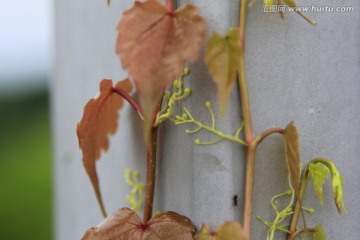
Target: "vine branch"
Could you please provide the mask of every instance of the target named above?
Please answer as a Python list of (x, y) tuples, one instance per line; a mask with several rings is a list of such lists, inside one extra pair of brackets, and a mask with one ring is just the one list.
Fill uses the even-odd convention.
[(254, 178), (255, 162), (256, 148), (256, 144), (254, 140), (255, 139), (252, 127), (252, 124), (250, 108), (247, 86), (245, 68), (245, 60), (244, 56), (245, 48), (245, 36), (246, 22), (247, 4), (247, 0), (241, 0), (240, 8), (239, 25), (239, 29), (238, 34), (242, 50), (240, 57), (239, 73), (238, 77), (238, 81), (240, 96), (240, 102), (242, 110), (242, 114), (244, 125), (245, 137), (247, 145), (246, 154), (246, 165), (245, 188), (244, 210), (243, 225), (243, 229), (245, 234), (248, 238), (250, 240), (251, 223), (252, 215), (252, 204), (253, 198)]

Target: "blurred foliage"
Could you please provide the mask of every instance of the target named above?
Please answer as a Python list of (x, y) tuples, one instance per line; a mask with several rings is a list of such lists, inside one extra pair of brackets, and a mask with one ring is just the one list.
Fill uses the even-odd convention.
[(0, 239), (22, 240), (25, 239), (48, 240), (52, 238), (51, 194), (51, 166), (50, 139), (48, 97), (47, 93), (36, 94), (9, 99), (0, 99)]

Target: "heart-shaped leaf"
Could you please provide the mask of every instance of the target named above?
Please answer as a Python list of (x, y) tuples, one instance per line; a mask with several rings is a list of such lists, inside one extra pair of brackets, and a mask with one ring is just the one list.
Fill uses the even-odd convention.
[[(84, 114), (77, 126), (77, 134), (80, 148), (82, 149), (83, 157), (83, 164), (92, 184), (99, 204), (103, 215), (106, 216), (100, 191), (99, 183), (96, 171), (96, 160), (100, 158), (101, 152), (102, 150), (106, 151), (109, 146), (108, 136), (115, 133), (118, 123), (118, 112), (123, 106), (123, 99), (114, 90), (112, 86), (112, 80), (101, 80), (100, 87), (100, 93), (97, 97), (90, 100), (84, 108)], [(117, 83), (115, 87), (129, 93), (132, 91), (132, 84), (128, 79)]]
[(226, 222), (220, 226), (214, 231), (211, 230), (210, 227), (205, 224), (203, 224), (201, 230), (195, 235), (194, 239), (197, 240), (246, 240), (248, 239), (244, 233), (240, 224), (236, 222), (232, 221), (230, 222)]
[(298, 131), (292, 121), (291, 123), (289, 123), (285, 129), (283, 136), (284, 136), (285, 144), (285, 149), (286, 159), (288, 164), (288, 168), (290, 172), (293, 187), (297, 196), (299, 196), (300, 180), (300, 171), (301, 173), (300, 164), (300, 157), (299, 138)]
[(195, 228), (189, 219), (174, 212), (167, 212), (161, 213), (155, 216), (146, 223), (142, 223), (137, 214), (132, 210), (127, 208), (123, 208), (118, 210), (105, 219), (100, 225), (95, 228), (90, 228), (83, 237), (82, 240), (107, 240), (111, 239), (132, 240), (192, 240)]
[(220, 109), (221, 115), (224, 115), (226, 108), (227, 102), (233, 86), (234, 85), (234, 81), (238, 72), (240, 64), (240, 57), (242, 53), (242, 49), (238, 37), (238, 30), (235, 28), (230, 28), (226, 36), (222, 36), (217, 33), (213, 33), (212, 37), (211, 37), (206, 46), (205, 57), (205, 61), (208, 65), (210, 73), (212, 74), (213, 78), (216, 83), (218, 87), (218, 92), (220, 100)]
[(145, 117), (145, 129), (149, 130), (153, 121), (159, 104), (166, 88), (172, 81), (182, 73), (185, 61), (193, 61), (197, 59), (202, 44), (205, 37), (205, 21), (198, 15), (198, 8), (190, 4), (186, 4), (175, 11), (170, 11), (161, 3), (156, 0), (147, 0), (143, 2), (136, 1), (130, 9), (124, 12), (123, 16), (117, 27), (118, 35), (116, 46), (116, 51), (120, 58), (123, 68), (128, 69), (129, 75), (133, 79), (139, 93), (140, 103), (144, 111)]

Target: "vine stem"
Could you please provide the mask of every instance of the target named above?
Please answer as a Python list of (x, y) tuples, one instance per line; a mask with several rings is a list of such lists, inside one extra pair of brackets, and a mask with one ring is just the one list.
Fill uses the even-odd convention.
[[(157, 130), (158, 130), (157, 126), (154, 126), (156, 118), (156, 114), (154, 114), (151, 123), (152, 127), (150, 131), (150, 135), (147, 141), (147, 156), (146, 179), (146, 188), (144, 206), (144, 214), (143, 221), (145, 225), (152, 217), (153, 207), (154, 194), (155, 186), (156, 161), (157, 137)], [(175, 4), (175, 0), (166, 0), (166, 7), (171, 13), (174, 12)], [(159, 112), (161, 108), (160, 103), (155, 112)]]
[(150, 137), (147, 146), (147, 158), (146, 179), (146, 189), (144, 205), (144, 217), (143, 222), (146, 223), (150, 220), (152, 216), (153, 204), (154, 195), (155, 183), (156, 159), (156, 155), (157, 135), (157, 127), (153, 127), (150, 133)]
[(299, 214), (301, 211), (301, 201), (303, 198), (307, 185), (309, 177), (309, 169), (307, 168), (302, 179), (302, 181), (299, 192), (299, 199), (297, 199), (293, 213), (291, 223), (289, 230), (288, 240), (293, 240), (295, 236), (297, 224), (298, 222)]
[(239, 27), (238, 35), (242, 49), (240, 57), (240, 63), (239, 70), (238, 81), (240, 96), (240, 102), (242, 110), (242, 115), (244, 124), (245, 138), (247, 144), (246, 153), (246, 165), (245, 188), (244, 210), (243, 225), (243, 230), (245, 234), (248, 238), (250, 240), (250, 235), (252, 215), (252, 204), (253, 198), (254, 178), (255, 162), (256, 148), (256, 144), (252, 126), (250, 107), (247, 86), (245, 70), (245, 60), (244, 56), (245, 48), (245, 34), (246, 22), (247, 4), (247, 0), (241, 0), (240, 6)]

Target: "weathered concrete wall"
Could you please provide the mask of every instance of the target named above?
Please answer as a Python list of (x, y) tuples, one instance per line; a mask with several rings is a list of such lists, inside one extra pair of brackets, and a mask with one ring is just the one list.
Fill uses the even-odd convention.
[[(320, 207), (310, 184), (304, 206), (315, 207), (317, 214), (309, 219), (312, 223), (323, 223), (328, 239), (356, 239), (359, 234), (357, 227), (360, 214), (359, 172), (360, 114), (360, 14), (358, 1), (323, 1), (316, 1), (316, 6), (354, 6), (354, 13), (340, 13), (312, 12), (305, 14), (318, 23), (314, 28), (294, 13), (286, 13), (286, 21), (282, 22), (275, 14), (272, 19), (261, 11), (260, 1), (248, 12), (246, 59), (248, 83), (255, 132), (260, 133), (270, 127), (285, 127), (288, 122), (294, 120), (300, 132), (302, 161), (305, 163), (316, 157), (327, 157), (334, 160), (339, 169), (345, 176), (344, 201), (350, 213), (344, 217), (338, 217), (331, 195), (330, 183), (325, 184), (325, 205)], [(113, 1), (110, 10), (103, 1), (85, 3), (63, 0), (55, 1), (56, 21), (56, 56), (55, 79), (53, 83), (53, 105), (55, 148), (55, 203), (56, 239), (78, 239), (88, 227), (96, 225), (101, 218), (91, 186), (83, 169), (75, 131), (77, 121), (81, 118), (82, 108), (90, 97), (97, 93), (99, 80), (103, 78), (123, 79), (125, 75), (113, 50), (116, 36), (115, 27), (123, 9), (131, 5), (131, 1)], [(190, 217), (198, 227), (204, 222), (214, 227), (226, 220), (236, 220), (241, 221), (244, 171), (244, 153), (240, 145), (226, 141), (210, 146), (198, 146), (192, 143), (195, 139), (210, 140), (215, 139), (211, 134), (203, 133), (193, 136), (185, 134), (185, 130), (192, 126), (174, 126), (170, 122), (160, 126), (158, 180), (156, 189), (155, 210), (173, 210)], [(143, 171), (144, 153), (141, 138), (135, 114), (128, 107), (122, 112), (119, 132), (111, 141), (111, 149), (98, 164), (105, 203), (109, 212), (126, 205), (124, 197), (128, 192), (123, 180), (123, 170), (129, 166)], [(254, 216), (259, 215), (270, 221), (273, 213), (269, 203), (272, 196), (287, 189), (287, 179), (283, 153), (283, 143), (280, 137), (273, 136), (263, 142), (258, 151), (256, 170)], [(207, 99), (211, 101), (217, 114), (217, 100), (215, 86), (211, 81), (204, 64), (200, 61), (190, 65), (191, 73), (185, 80), (186, 86), (192, 87), (193, 95), (178, 106), (187, 106), (196, 118), (210, 123), (209, 114), (204, 104)], [(205, 0), (185, 0), (178, 3), (191, 2), (200, 7), (201, 13), (208, 21), (208, 36), (213, 30), (224, 34), (228, 27), (237, 25), (239, 2), (234, 0), (211, 1)], [(228, 133), (235, 132), (241, 123), (238, 92), (235, 88), (230, 98), (231, 103), (224, 119), (217, 118), (218, 128)], [(265, 239), (266, 228), (254, 219), (252, 239)], [(313, 0), (299, 0), (297, 5), (312, 6)], [(233, 206), (232, 198), (235, 193), (239, 196), (238, 206)]]

